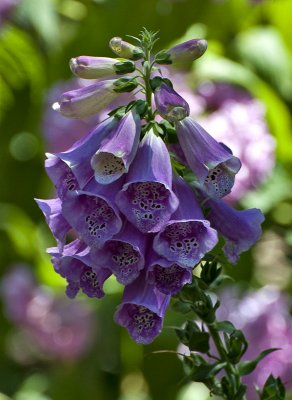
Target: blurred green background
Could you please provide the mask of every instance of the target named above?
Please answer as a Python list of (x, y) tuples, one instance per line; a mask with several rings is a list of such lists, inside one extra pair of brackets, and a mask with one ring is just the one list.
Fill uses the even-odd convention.
[[(70, 58), (80, 55), (113, 56), (108, 47), (109, 40), (114, 36), (138, 35), (143, 26), (160, 33), (157, 51), (175, 43), (195, 37), (207, 38), (209, 45), (207, 53), (190, 72), (190, 83), (193, 89), (200, 83), (211, 80), (228, 82), (242, 86), (264, 105), (269, 130), (276, 140), (276, 163), (265, 182), (240, 200), (238, 207), (260, 207), (266, 216), (263, 239), (252, 251), (243, 254), (238, 265), (227, 271), (234, 279), (254, 288), (273, 283), (287, 293), (292, 294), (291, 263), (292, 247), (292, 138), (291, 131), (292, 81), (291, 77), (292, 53), (292, 0), (251, 1), (247, 0), (149, 0), (145, 1), (127, 0), (20, 0), (10, 13), (0, 20), (0, 231), (1, 277), (5, 276), (15, 264), (25, 263), (33, 273), (38, 283), (54, 294), (64, 297), (64, 282), (54, 273), (45, 249), (55, 245), (42, 214), (32, 198), (52, 198), (52, 186), (44, 171), (43, 163), (47, 149), (42, 122), (47, 91), (57, 82), (72, 78), (68, 63)], [(184, 318), (173, 311), (168, 311), (164, 330), (152, 345), (143, 347), (132, 342), (127, 333), (115, 325), (112, 316), (121, 296), (121, 287), (112, 281), (105, 287), (109, 295), (100, 301), (80, 298), (91, 311), (94, 327), (94, 337), (81, 356), (70, 360), (38, 356), (22, 357), (22, 352), (26, 353), (26, 341), (13, 348), (12, 344), (18, 328), (1, 305), (0, 376), (0, 399), (30, 400), (63, 399), (173, 400), (208, 399), (208, 392), (202, 385), (186, 386), (180, 360), (172, 353), (152, 354), (157, 350), (176, 350), (177, 340), (171, 326), (181, 324)], [(263, 163), (260, 151), (256, 155), (254, 163)], [(267, 257), (267, 245), (275, 249)]]

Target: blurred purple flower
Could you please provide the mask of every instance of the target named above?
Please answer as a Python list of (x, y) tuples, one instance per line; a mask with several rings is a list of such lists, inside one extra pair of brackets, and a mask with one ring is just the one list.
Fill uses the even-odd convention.
[(93, 338), (94, 333), (92, 315), (84, 303), (78, 301), (72, 302), (54, 295), (44, 287), (36, 284), (28, 268), (22, 265), (19, 265), (12, 268), (4, 278), (1, 285), (2, 293), (6, 315), (28, 338), (31, 345), (39, 351), (33, 352), (39, 356), (41, 352), (47, 358), (70, 360), (76, 359), (84, 354)]
[(10, 16), (13, 11), (14, 8), (19, 4), (21, 0), (1, 0), (0, 3), (0, 27), (2, 26), (7, 19), (9, 19)]
[(252, 400), (259, 399), (253, 385), (256, 384), (262, 388), (266, 380), (271, 373), (281, 378), (287, 389), (292, 389), (292, 318), (289, 311), (291, 306), (291, 299), (287, 296), (281, 293), (274, 287), (268, 286), (256, 291), (249, 291), (242, 297), (240, 297), (238, 288), (234, 287), (225, 289), (219, 294), (221, 305), (217, 312), (218, 318), (222, 320), (230, 320), (237, 328), (242, 330), (249, 344), (248, 348), (242, 360), (254, 359), (261, 351), (270, 348), (279, 348), (280, 350), (271, 353), (260, 362), (253, 373), (244, 377), (243, 380), (248, 386), (247, 399)]

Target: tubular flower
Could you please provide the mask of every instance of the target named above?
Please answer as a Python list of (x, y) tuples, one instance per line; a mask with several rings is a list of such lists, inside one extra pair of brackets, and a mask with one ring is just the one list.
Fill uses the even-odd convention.
[(126, 179), (126, 183), (116, 197), (116, 202), (119, 208), (126, 218), (142, 232), (158, 232), (169, 219), (178, 206), (178, 199), (171, 189), (172, 181), (172, 176), (170, 158), (166, 147), (162, 140), (156, 136), (151, 129), (144, 137), (140, 144), (135, 160), (132, 164)]
[[(103, 139), (118, 127), (118, 119), (111, 117), (101, 123), (87, 135), (76, 142), (66, 151), (54, 154), (54, 156), (66, 163), (70, 169), (71, 173), (73, 173), (81, 189), (91, 180), (94, 175), (94, 171), (91, 165), (91, 159), (98, 149)], [(53, 177), (50, 176), (53, 181)], [(49, 173), (48, 168), (47, 171)]]
[(162, 328), (163, 321), (168, 304), (169, 304), (170, 296), (163, 294), (155, 289), (155, 287), (145, 282), (144, 274), (143, 274), (130, 285), (125, 287), (122, 302), (118, 307), (114, 317), (116, 322), (127, 329), (131, 337), (139, 344), (150, 344), (160, 332)]
[(246, 210), (236, 210), (222, 200), (208, 199), (204, 205), (209, 209), (208, 219), (210, 220), (211, 224), (225, 239), (225, 245), (223, 248), (224, 253), (231, 263), (236, 263), (241, 253), (247, 250), (258, 240), (262, 233), (261, 224), (264, 220), (264, 216), (260, 210), (255, 208)]
[(139, 144), (140, 130), (141, 132), (140, 120), (134, 112), (130, 111), (121, 119), (113, 130), (102, 140), (98, 149), (91, 159), (91, 164), (96, 181), (102, 184), (108, 184), (120, 178), (123, 174), (128, 172), (129, 167), (135, 156)]
[(72, 72), (79, 77), (85, 79), (96, 79), (113, 75), (117, 74), (117, 75), (134, 72), (135, 68), (135, 65), (132, 61), (124, 59), (116, 59), (104, 57), (78, 56), (80, 57), (70, 59), (70, 67)]
[(116, 277), (118, 282), (125, 285), (131, 284), (139, 275), (145, 264), (144, 253), (145, 255), (146, 241), (146, 236), (133, 227), (130, 223), (124, 222), (123, 227), (120, 232), (111, 239), (106, 241), (102, 249), (97, 252), (96, 256), (100, 265), (111, 270)]
[(179, 94), (175, 92), (173, 88), (164, 83), (163, 82), (160, 86), (155, 89), (154, 96), (155, 102), (157, 109), (158, 113), (164, 118), (172, 122), (176, 122), (185, 118), (190, 115), (190, 109), (188, 104)]
[(163, 258), (159, 256), (154, 252), (150, 250), (147, 262), (147, 281), (152, 284), (161, 292), (168, 295), (173, 295), (179, 292), (186, 283), (191, 283), (192, 279), (192, 269), (183, 267), (173, 262)]
[(92, 247), (93, 249), (102, 247), (106, 240), (112, 238), (115, 234), (119, 232), (122, 226), (122, 222), (119, 215), (119, 212), (114, 203), (113, 193), (115, 193), (120, 186), (119, 182), (107, 186), (99, 185), (93, 180), (90, 184), (86, 186), (84, 190), (77, 190), (72, 196), (62, 203), (62, 212), (65, 218), (78, 233), (80, 237), (87, 245)]
[(103, 268), (97, 269), (96, 267), (94, 272), (92, 268), (91, 269), (92, 261), (90, 254), (90, 249), (83, 243), (76, 239), (76, 240), (67, 245), (65, 245), (62, 252), (57, 248), (50, 248), (46, 250), (52, 257), (52, 261), (55, 271), (67, 280), (68, 284), (66, 292), (68, 297), (74, 298), (80, 289), (89, 297), (95, 297), (100, 298), (104, 296), (103, 287), (103, 283), (111, 274), (110, 270)]
[(161, 231), (157, 233), (153, 241), (153, 247), (156, 252), (167, 259), (178, 264), (183, 267), (194, 267), (203, 257), (203, 256), (215, 246), (218, 240), (216, 231), (210, 227), (210, 223), (204, 217), (192, 189), (185, 183), (183, 179), (177, 176), (174, 180), (173, 189), (179, 200), (179, 206), (177, 210)]
[(196, 176), (197, 182), (194, 183), (211, 197), (220, 198), (230, 193), (234, 183), (235, 177), (241, 166), (241, 162), (237, 157), (233, 156), (230, 150), (224, 145), (218, 142), (210, 135), (197, 123), (192, 118), (188, 117), (177, 123), (177, 136), (189, 166)]

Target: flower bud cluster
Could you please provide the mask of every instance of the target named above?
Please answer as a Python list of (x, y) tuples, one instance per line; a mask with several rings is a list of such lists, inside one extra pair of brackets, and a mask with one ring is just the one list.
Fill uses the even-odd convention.
[[(138, 88), (145, 96), (145, 100), (137, 100), (133, 95), (133, 101), (111, 112), (108, 118), (65, 151), (46, 155), (45, 168), (56, 189), (57, 195), (55, 199), (37, 201), (57, 242), (57, 247), (48, 249), (55, 271), (67, 280), (67, 295), (73, 299), (80, 289), (88, 296), (99, 298), (104, 297), (103, 284), (112, 274), (125, 287), (122, 301), (115, 314), (115, 322), (127, 328), (131, 336), (137, 343), (148, 344), (160, 333), (165, 315), (171, 296), (179, 292), (184, 285), (192, 281), (192, 270), (218, 242), (218, 234), (223, 236), (225, 243), (223, 250), (230, 262), (235, 263), (242, 252), (248, 250), (261, 234), (262, 213), (257, 209), (241, 211), (234, 210), (221, 199), (231, 191), (241, 164), (226, 145), (218, 142), (189, 116), (190, 110), (188, 103), (175, 91), (170, 81), (159, 75), (159, 65), (194, 60), (201, 56), (208, 46), (205, 40), (195, 39), (179, 45), (154, 56), (150, 56), (154, 41), (153, 34), (143, 31), (137, 47), (118, 38), (111, 39), (110, 47), (122, 60), (97, 57), (78, 57), (70, 61), (72, 71), (78, 76), (89, 79), (112, 77), (107, 80), (99, 80), (83, 88), (64, 93), (53, 107), (67, 117), (82, 118), (95, 113), (105, 107), (123, 92), (132, 92)], [(168, 149), (173, 142), (183, 156), (181, 161)], [(68, 243), (71, 233), (76, 239)], [(112, 75), (129, 74), (121, 78)], [(154, 96), (156, 109), (151, 105)], [(208, 216), (203, 214), (207, 208)], [(154, 119), (158, 113), (160, 119)]]

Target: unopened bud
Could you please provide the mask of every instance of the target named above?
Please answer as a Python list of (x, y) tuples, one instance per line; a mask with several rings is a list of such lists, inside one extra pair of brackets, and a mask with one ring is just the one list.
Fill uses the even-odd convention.
[(177, 63), (190, 62), (195, 60), (202, 56), (205, 52), (208, 44), (206, 40), (202, 39), (193, 39), (188, 41), (187, 41), (173, 47), (167, 50), (163, 50), (156, 55), (156, 62), (159, 64), (168, 64)]
[(163, 83), (155, 90), (154, 94), (155, 102), (158, 112), (162, 117), (171, 122), (176, 122), (181, 120), (188, 116), (189, 116), (190, 110), (188, 103), (171, 87), (164, 83)]
[(143, 57), (144, 53), (142, 49), (127, 42), (122, 40), (123, 39), (119, 37), (115, 37), (110, 40), (109, 45), (112, 51), (120, 57), (126, 58), (128, 59), (137, 60)]
[(70, 68), (74, 74), (81, 78), (90, 79), (96, 79), (113, 75), (118, 74), (123, 74), (133, 72), (135, 69), (135, 65), (132, 61), (124, 59), (117, 59), (102, 57), (80, 56), (79, 57), (70, 59)]

